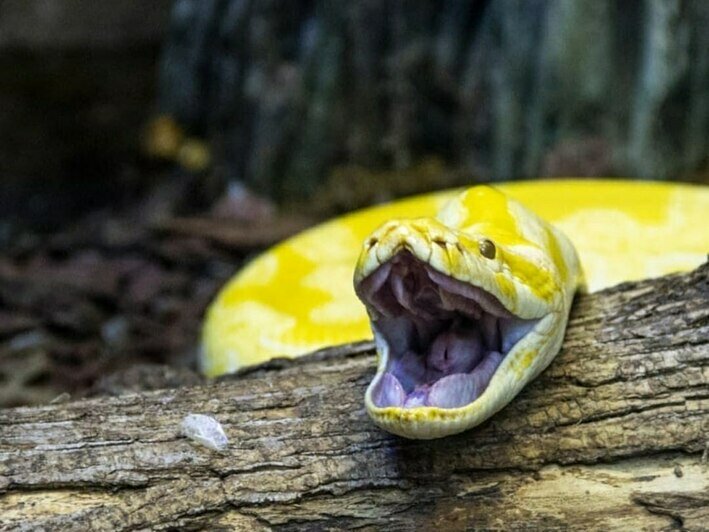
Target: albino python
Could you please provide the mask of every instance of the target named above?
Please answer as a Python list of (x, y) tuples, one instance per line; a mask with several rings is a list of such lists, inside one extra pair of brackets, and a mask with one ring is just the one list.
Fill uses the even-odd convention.
[[(709, 246), (705, 232), (694, 227), (706, 227), (709, 198), (707, 188), (617, 181), (562, 180), (487, 186), (421, 196), (354, 213), (307, 231), (262, 254), (230, 281), (210, 307), (204, 329), (203, 369), (207, 375), (218, 375), (277, 356), (296, 356), (327, 345), (365, 339), (373, 331), (378, 357), (377, 373), (365, 393), (366, 411), (379, 426), (403, 437), (427, 439), (450, 435), (478, 425), (509, 403), (559, 352), (575, 291), (584, 287), (583, 262), (591, 290), (626, 280), (691, 268), (701, 263)], [(513, 198), (517, 198), (569, 233), (570, 238)]]

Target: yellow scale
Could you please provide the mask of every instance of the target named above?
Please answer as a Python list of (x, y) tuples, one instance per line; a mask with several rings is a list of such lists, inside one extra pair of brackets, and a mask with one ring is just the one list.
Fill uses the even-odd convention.
[[(402, 200), (354, 212), (308, 230), (268, 250), (252, 261), (225, 286), (209, 309), (204, 328), (202, 367), (207, 376), (215, 376), (279, 356), (293, 357), (327, 346), (372, 338), (365, 308), (355, 296), (352, 283), (353, 271), (364, 239), (381, 224), (392, 218), (434, 216), (459, 190), (449, 190)], [(495, 186), (562, 230), (573, 242), (578, 250), (589, 290), (594, 291), (622, 282), (693, 269), (705, 261), (709, 250), (709, 187), (678, 184), (614, 180), (564, 179), (496, 184)]]

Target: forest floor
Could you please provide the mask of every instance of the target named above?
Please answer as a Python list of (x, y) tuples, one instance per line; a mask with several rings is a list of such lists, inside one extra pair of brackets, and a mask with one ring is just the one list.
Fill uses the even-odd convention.
[(195, 365), (201, 324), (206, 307), (224, 282), (253, 254), (315, 222), (311, 219), (280, 214), (263, 200), (251, 195), (223, 198), (208, 211), (179, 215), (190, 185), (178, 178), (164, 179), (134, 205), (118, 209), (100, 209), (82, 216), (79, 220), (42, 233), (26, 229), (16, 230), (0, 255), (0, 407), (41, 404), (71, 398), (177, 386), (201, 381)]

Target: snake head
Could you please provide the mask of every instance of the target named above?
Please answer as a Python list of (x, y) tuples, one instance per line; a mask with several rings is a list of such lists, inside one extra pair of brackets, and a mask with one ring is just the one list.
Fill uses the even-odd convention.
[(575, 284), (570, 271), (578, 265), (574, 250), (566, 238), (522, 206), (491, 187), (473, 187), (454, 200), (435, 218), (402, 219), (387, 222), (365, 239), (354, 277), (355, 291), (367, 308), (379, 356), (377, 372), (367, 390), (365, 400), (368, 413), (384, 429), (406, 437), (428, 439), (456, 433), (477, 425), (506, 405), (525, 385), (547, 366), (559, 349)]

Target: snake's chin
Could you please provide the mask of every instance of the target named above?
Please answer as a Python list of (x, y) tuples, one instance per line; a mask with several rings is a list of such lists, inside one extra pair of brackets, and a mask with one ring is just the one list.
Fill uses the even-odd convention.
[(457, 280), (436, 270), (407, 251), (401, 251), (356, 285), (357, 294), (365, 303), (372, 319), (372, 328), (378, 342), (386, 344), (386, 359), (380, 367), (377, 381), (372, 390), (371, 397), (375, 407), (417, 408), (422, 407), (457, 408), (471, 404), (482, 394), (505, 356), (540, 320), (523, 320), (506, 309), (494, 295), (474, 285)]

